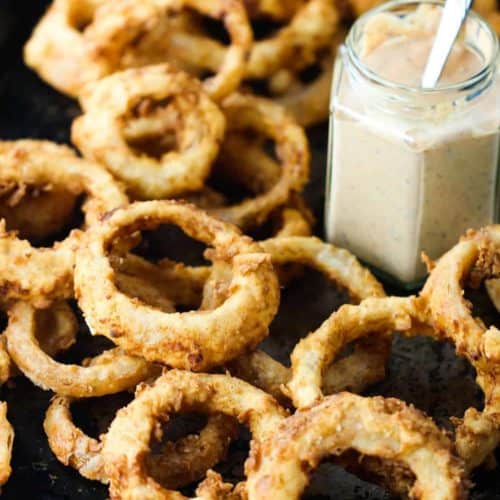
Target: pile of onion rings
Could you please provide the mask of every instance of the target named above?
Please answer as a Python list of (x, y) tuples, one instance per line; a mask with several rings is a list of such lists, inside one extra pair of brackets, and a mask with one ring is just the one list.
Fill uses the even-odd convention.
[[(378, 0), (84, 0), (54, 0), (25, 46), (25, 62), (53, 87), (78, 99), (83, 112), (72, 124), (71, 138), (83, 158), (68, 147), (35, 140), (0, 142), (0, 307), (9, 317), (0, 341), (0, 380), (4, 383), (21, 374), (41, 389), (55, 393), (43, 423), (49, 446), (59, 461), (77, 470), (83, 477), (109, 485), (111, 499), (183, 498), (178, 489), (188, 487), (200, 497), (229, 499), (298, 498), (307, 484), (309, 473), (326, 456), (362, 475), (366, 473), (395, 493), (425, 499), (462, 499), (467, 497), (468, 477), (479, 466), (490, 463), (500, 440), (500, 330), (473, 316), (463, 288), (485, 285), (493, 299), (500, 286), (500, 229), (497, 225), (469, 232), (436, 263), (428, 261), (430, 275), (420, 295), (409, 297), (387, 296), (378, 280), (349, 253), (312, 236), (314, 220), (302, 194), (309, 177), (310, 152), (303, 127), (326, 120), (334, 54), (345, 35), (345, 24), (376, 4)], [(460, 418), (451, 417), (452, 432), (445, 433), (428, 417), (398, 399), (357, 395), (384, 378), (394, 330), (406, 337), (421, 335), (450, 343), (472, 364), (485, 397), (484, 409), (469, 408)], [(336, 309), (314, 332), (305, 332), (290, 355), (291, 367), (278, 361), (261, 348), (279, 308), (281, 291), (311, 267), (350, 295), (353, 302)], [(90, 437), (72, 419), (71, 404), (126, 391), (135, 392), (133, 400), (118, 411), (99, 438)], [(170, 225), (206, 246), (203, 265), (194, 265), (148, 248), (150, 233)], [(210, 469), (228, 457), (230, 443), (236, 439), (238, 422), (248, 426), (252, 436), (241, 482), (235, 486)], [(166, 424), (175, 414), (195, 412), (208, 416), (200, 431), (159, 444)], [(0, 403), (0, 486), (9, 478), (13, 437), (5, 403)], [(71, 353), (74, 344), (89, 346), (96, 337), (109, 344), (76, 361)], [(482, 0), (475, 8), (497, 25), (499, 13), (492, 0)], [(348, 451), (359, 454), (353, 467)]]

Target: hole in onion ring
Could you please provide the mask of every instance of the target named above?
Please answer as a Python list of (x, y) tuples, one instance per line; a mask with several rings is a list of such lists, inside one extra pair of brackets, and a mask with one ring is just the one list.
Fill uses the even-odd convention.
[(171, 98), (155, 101), (150, 98), (143, 97), (137, 102), (123, 118), (125, 122), (122, 130), (125, 141), (135, 154), (139, 156), (148, 156), (160, 160), (165, 154), (178, 148), (179, 144), (177, 133), (179, 129), (179, 123), (180, 117), (179, 112), (174, 105)]
[(15, 231), (19, 238), (28, 240), (33, 247), (51, 247), (55, 242), (64, 240), (73, 228), (82, 226), (84, 219), (82, 208), (83, 196), (76, 196), (69, 191), (52, 185), (41, 186), (25, 184), (8, 183), (0, 186), (0, 217), (5, 220), (7, 231)]
[(176, 226), (167, 224), (163, 224), (153, 230), (142, 232), (142, 242), (132, 252), (145, 258), (153, 262), (166, 258), (192, 266), (206, 265), (210, 262), (204, 258), (203, 254), (207, 247), (206, 245), (187, 236), (181, 229)]
[(128, 404), (133, 398), (133, 394), (129, 392), (122, 392), (116, 394), (104, 396), (98, 398), (78, 399), (71, 403), (70, 410), (75, 426), (82, 429), (84, 433), (97, 440), (101, 434), (105, 433), (115, 416), (117, 411)]
[[(261, 344), (262, 349), (288, 367), (290, 363), (290, 354), (297, 343), (308, 332), (313, 331), (320, 325), (322, 321), (330, 315), (334, 304), (338, 305), (349, 302), (349, 297), (343, 290), (329, 280), (318, 271), (308, 268), (301, 276), (293, 280), (282, 290), (280, 306), (278, 312), (270, 326), (270, 334)], [(293, 305), (298, 303), (302, 304), (299, 309)], [(317, 296), (321, 296), (322, 300), (318, 301)]]
[(274, 21), (267, 19), (258, 20), (252, 20), (251, 24), (253, 32), (254, 37), (254, 41), (258, 41), (266, 39), (271, 37), (282, 28), (286, 25), (284, 22)]

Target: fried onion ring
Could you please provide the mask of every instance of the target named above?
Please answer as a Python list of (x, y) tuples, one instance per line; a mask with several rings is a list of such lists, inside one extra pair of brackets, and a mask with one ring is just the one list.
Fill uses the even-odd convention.
[[(297, 408), (307, 408), (322, 400), (321, 382), (322, 373), (338, 352), (349, 342), (376, 332), (396, 330), (406, 336), (425, 335), (438, 340), (443, 340), (441, 333), (428, 324), (428, 318), (425, 308), (425, 301), (421, 298), (409, 297), (405, 298), (389, 297), (366, 299), (357, 306), (344, 305), (321, 325), (320, 328), (298, 343), (292, 354), (292, 377), (285, 390)], [(500, 441), (500, 427), (498, 423), (497, 410), (498, 387), (493, 376), (498, 376), (496, 366), (487, 371), (481, 360), (474, 360), (469, 357), (469, 361), (476, 368), (477, 376), (476, 381), (485, 394), (485, 406), (482, 413), (472, 407), (465, 412), (463, 419), (452, 419), (456, 427), (455, 436), (457, 452), (463, 458), (468, 472), (481, 464), (495, 448)]]
[(76, 97), (80, 91), (87, 83), (95, 81), (104, 76), (106, 68), (97, 56), (95, 49), (86, 40), (84, 34), (85, 27), (92, 19), (97, 8), (109, 0), (54, 0), (36, 27), (24, 48), (24, 59), (26, 64), (37, 72), (45, 80), (61, 92)]
[[(92, 224), (105, 212), (121, 205), (127, 204), (128, 200), (119, 186), (106, 171), (95, 164), (79, 158), (69, 148), (45, 141), (20, 140), (9, 142), (0, 142), (0, 185), (23, 183), (38, 186), (52, 185), (61, 187), (76, 195), (84, 194), (86, 197), (82, 206), (86, 225)], [(18, 299), (31, 300), (36, 306), (45, 307), (53, 300), (68, 298), (73, 295), (73, 271), (75, 250), (81, 243), (84, 238), (82, 231), (74, 230), (63, 240), (48, 248), (35, 248), (26, 240), (18, 239), (15, 233), (6, 232), (4, 220), (0, 225), (0, 266), (2, 270), (0, 281), (3, 297), (6, 302)]]
[(471, 408), (465, 414), (463, 421), (457, 420), (457, 448), (470, 470), (482, 463), (500, 442), (500, 383), (500, 331), (493, 326), (488, 329), (480, 319), (473, 317), (470, 304), (464, 299), (463, 283), (468, 279), (476, 286), (481, 279), (500, 275), (499, 255), (500, 241), (500, 226), (489, 226), (478, 231), (471, 231), (456, 245), (438, 260), (421, 293), (430, 321), (440, 338), (450, 340), (456, 345), (457, 353), (467, 357), (476, 370), (478, 383), (485, 395), (485, 405), (483, 413)]
[[(133, 196), (141, 198), (158, 198), (171, 197), (187, 191), (200, 189), (209, 172), (211, 164), (217, 153), (224, 132), (225, 120), (217, 106), (203, 92), (198, 82), (184, 73), (175, 70), (167, 64), (138, 69), (132, 69), (114, 74), (87, 88), (80, 100), (84, 114), (75, 120), (72, 127), (72, 139), (85, 156), (101, 163), (115, 176), (123, 181)], [(127, 139), (151, 136), (158, 141), (169, 130), (175, 130), (177, 147), (162, 153), (159, 159), (146, 154), (134, 152)]]
[(306, 411), (300, 411), (281, 422), (271, 439), (253, 445), (251, 455), (245, 465), (249, 500), (286, 500), (299, 499), (308, 482), (310, 471), (318, 466), (321, 460), (330, 455), (338, 455), (351, 448), (364, 455), (374, 455), (387, 459), (403, 462), (412, 470), (417, 479), (409, 494), (411, 498), (430, 500), (464, 499), (467, 495), (467, 484), (462, 463), (454, 454), (452, 443), (436, 426), (432, 421), (422, 413), (394, 398), (385, 399), (380, 397), (366, 398), (347, 393), (340, 393), (326, 398), (319, 404)]
[[(220, 414), (210, 416), (205, 427), (197, 434), (189, 435), (174, 442), (167, 441), (158, 454), (148, 456), (147, 470), (161, 483), (172, 489), (180, 488), (203, 478), (207, 471), (225, 457), (230, 443), (236, 433), (235, 420)], [(109, 482), (105, 473), (102, 453), (102, 441), (91, 438), (73, 423), (70, 408), (72, 398), (56, 396), (52, 401), (47, 411), (43, 425), (51, 449), (61, 463), (71, 466), (87, 479), (99, 481), (105, 484)]]
[[(383, 297), (385, 294), (381, 285), (366, 268), (360, 265), (356, 258), (346, 250), (336, 248), (314, 237), (283, 237), (266, 240), (260, 244), (271, 256), (274, 266), (292, 262), (310, 266), (323, 273), (329, 279), (346, 288), (353, 299), (358, 301), (368, 297)], [(386, 339), (377, 337), (376, 342), (364, 342), (356, 345), (353, 353), (331, 365), (325, 372), (321, 385), (327, 393), (348, 389), (357, 392), (382, 379), (385, 375), (385, 366), (390, 348), (390, 342)], [(281, 387), (290, 381), (292, 371), (260, 350), (238, 357), (228, 366), (232, 373), (267, 391), (279, 400), (283, 397)], [(222, 296), (225, 289), (216, 283), (211, 288), (222, 290)], [(328, 367), (334, 359), (333, 355), (324, 366)], [(216, 302), (222, 299), (216, 296), (211, 299)], [(306, 360), (310, 357), (304, 355)], [(215, 304), (206, 305), (210, 307)]]
[(157, 368), (138, 358), (127, 355), (118, 349), (107, 351), (99, 356), (100, 361), (99, 365), (91, 366), (68, 365), (57, 362), (42, 350), (36, 337), (37, 323), (37, 310), (29, 304), (24, 302), (18, 302), (9, 309), (9, 323), (5, 332), (8, 352), (19, 369), (36, 385), (46, 390), (51, 390), (59, 394), (79, 398), (100, 396), (120, 392), (135, 386), (155, 372)]
[[(171, 413), (190, 411), (225, 414), (237, 419), (241, 423), (248, 424), (252, 433), (253, 443), (258, 443), (270, 437), (275, 431), (278, 424), (285, 418), (286, 412), (271, 396), (240, 380), (224, 375), (197, 374), (185, 371), (171, 370), (156, 380), (153, 386), (139, 387), (134, 400), (126, 407), (120, 410), (104, 438), (103, 453), (106, 473), (110, 480), (110, 498), (132, 499), (140, 498), (185, 498), (179, 493), (165, 490), (147, 474), (145, 458), (149, 449), (149, 444), (158, 419), (163, 419)], [(205, 488), (202, 482), (197, 493)], [(216, 495), (208, 498), (221, 498)]]
[[(247, 130), (249, 129), (272, 139), (276, 142), (276, 151), (279, 159), (282, 164), (279, 176), (273, 184), (262, 185), (264, 192), (233, 206), (217, 208), (209, 210), (213, 215), (233, 223), (244, 229), (261, 225), (268, 217), (271, 211), (287, 202), (291, 195), (300, 191), (308, 180), (310, 155), (306, 137), (304, 132), (282, 108), (265, 99), (243, 94), (233, 94), (222, 102), (221, 106), (227, 120), (229, 131)], [(237, 173), (238, 163), (230, 167)], [(254, 172), (264, 170), (259, 168), (253, 168)], [(246, 168), (246, 177), (251, 175)], [(224, 163), (228, 164), (227, 155)], [(258, 179), (253, 180), (254, 185)]]
[(7, 403), (1, 401), (0, 406), (0, 486), (4, 485), (10, 477), (12, 471), (11, 464), (12, 449), (14, 438), (14, 431), (11, 425), (7, 419)]
[[(201, 370), (224, 363), (253, 347), (268, 334), (268, 327), (277, 309), (279, 298), (279, 288), (270, 258), (256, 243), (240, 234), (236, 227), (212, 218), (192, 205), (171, 201), (152, 201), (135, 203), (112, 213), (100, 225), (90, 229), (89, 244), (78, 253), (75, 274), (75, 286), (77, 298), (93, 333), (106, 336), (128, 352), (178, 368)], [(119, 291), (114, 280), (114, 271), (108, 256), (110, 247), (114, 241), (125, 235), (156, 227), (162, 223), (175, 223), (189, 236), (214, 247), (209, 256), (217, 261), (226, 261), (232, 270), (229, 295), (220, 306), (210, 311), (193, 311), (169, 314), (134, 300)], [(98, 288), (90, 285), (97, 282), (101, 284)]]
[[(337, 28), (339, 20), (337, 9), (331, 0), (308, 0), (297, 10), (292, 18), (280, 29), (267, 38), (260, 40), (254, 41), (246, 67), (245, 79), (257, 80), (269, 78), (282, 68), (298, 71), (316, 62), (320, 51), (328, 47)], [(184, 49), (179, 57), (187, 64), (202, 69), (213, 71), (217, 70), (227, 53), (225, 46), (220, 42), (214, 40), (207, 35), (199, 34), (187, 34), (183, 41)], [(206, 57), (199, 57), (198, 50)]]
[(213, 99), (220, 100), (238, 87), (245, 71), (245, 65), (252, 43), (252, 34), (245, 10), (241, 2), (234, 0), (213, 0), (209, 2), (202, 0), (143, 0), (139, 2), (132, 0), (119, 0), (106, 3), (96, 12), (93, 23), (87, 30), (87, 35), (97, 46), (99, 54), (108, 66), (110, 73), (119, 68), (119, 63), (125, 49), (135, 40), (140, 38), (142, 33), (151, 29), (170, 13), (182, 12), (186, 9), (192, 9), (204, 15), (222, 22), (229, 33), (230, 43), (215, 70), (215, 76), (203, 80), (204, 88)]
[[(50, 309), (39, 310), (37, 319), (38, 325), (36, 335), (40, 346), (43, 351), (52, 357), (68, 349), (75, 343), (78, 330), (78, 325), (74, 314), (69, 306), (66, 302), (55, 303)], [(2, 384), (10, 378), (19, 375), (19, 371), (12, 361), (8, 352), (6, 342), (6, 336), (2, 335), (0, 338), (0, 382)]]

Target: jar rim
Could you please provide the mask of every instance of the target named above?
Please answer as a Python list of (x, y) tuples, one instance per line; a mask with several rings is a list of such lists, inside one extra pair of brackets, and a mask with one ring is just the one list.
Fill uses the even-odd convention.
[(408, 5), (415, 5), (424, 4), (444, 6), (444, 0), (390, 0), (370, 10), (358, 18), (351, 28), (347, 36), (345, 44), (348, 57), (359, 72), (374, 83), (381, 86), (392, 89), (413, 94), (425, 94), (430, 95), (450, 91), (459, 91), (472, 88), (484, 80), (495, 69), (500, 50), (498, 37), (490, 25), (484, 18), (474, 11), (470, 11), (468, 15), (473, 18), (488, 35), (490, 39), (492, 48), (490, 56), (479, 71), (465, 80), (449, 84), (439, 85), (433, 88), (425, 88), (407, 85), (382, 77), (373, 70), (360, 59), (354, 46), (354, 35), (359, 27), (365, 25), (368, 20), (379, 13), (388, 12), (397, 7)]

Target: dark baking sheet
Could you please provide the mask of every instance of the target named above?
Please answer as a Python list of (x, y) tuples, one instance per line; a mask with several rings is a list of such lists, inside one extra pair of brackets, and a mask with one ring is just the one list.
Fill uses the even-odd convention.
[[(50, 139), (59, 142), (68, 142), (70, 122), (79, 112), (77, 104), (48, 87), (22, 64), (21, 46), (48, 2), (27, 0), (0, 0), (0, 47), (3, 71), (0, 77), (0, 139), (11, 139), (27, 137)], [(51, 394), (37, 389), (26, 379), (19, 377), (1, 389), (1, 398), (8, 402), (10, 419), (16, 431), (13, 458), (13, 474), (3, 491), (3, 499), (35, 498), (43, 500), (70, 499), (106, 499), (107, 489), (100, 484), (83, 479), (75, 471), (60, 464), (50, 452), (42, 426), (43, 419)], [(451, 346), (421, 338), (410, 340), (395, 339), (387, 380), (372, 389), (369, 393), (399, 397), (432, 415), (442, 425), (447, 425), (450, 414), (460, 416), (467, 407), (473, 405), (481, 407), (481, 395), (474, 381), (474, 374), (467, 362), (456, 357)], [(314, 273), (310, 273), (284, 291), (280, 312), (272, 327), (272, 334), (263, 345), (267, 351), (284, 361), (298, 338), (318, 325), (345, 300), (345, 296)], [(346, 500), (363, 499), (388, 499), (391, 495), (380, 489), (326, 463), (315, 474), (305, 497), (320, 499), (333, 498)], [(104, 430), (115, 409), (129, 399), (127, 394), (83, 402), (74, 407), (75, 420), (88, 432), (96, 436)], [(306, 191), (306, 197), (320, 222), (322, 215), (326, 137), (326, 126), (320, 126), (309, 132), (313, 157), (312, 179)], [(500, 499), (500, 477), (498, 471), (476, 473), (473, 479), (476, 484), (470, 496), (474, 499)], [(232, 446), (229, 461), (219, 467), (228, 479), (238, 476), (240, 466), (245, 457), (246, 441), (240, 440)], [(79, 359), (97, 349), (99, 343), (83, 334), (83, 340), (63, 358), (68, 361)], [(496, 323), (499, 319), (480, 292), (473, 300)], [(160, 236), (168, 244), (170, 235)]]

